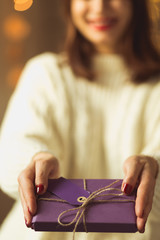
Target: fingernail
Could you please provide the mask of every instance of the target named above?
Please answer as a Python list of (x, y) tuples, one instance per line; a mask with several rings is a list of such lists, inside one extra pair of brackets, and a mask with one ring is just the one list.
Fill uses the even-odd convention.
[(39, 194), (43, 192), (44, 188), (45, 187), (41, 184), (37, 185), (36, 186), (36, 190), (37, 194)]
[(125, 183), (123, 186), (123, 187), (122, 191), (126, 194), (129, 195), (132, 191), (132, 186), (129, 184)]
[(25, 223), (28, 228), (30, 227), (26, 219), (25, 218)]
[(145, 231), (145, 225), (143, 229), (141, 232), (142, 233), (146, 232)]

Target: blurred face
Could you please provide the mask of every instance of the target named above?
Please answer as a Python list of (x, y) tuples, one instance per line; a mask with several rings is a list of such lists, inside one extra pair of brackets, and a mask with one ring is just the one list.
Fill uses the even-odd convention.
[(72, 20), (76, 28), (80, 31), (83, 36), (87, 39), (94, 45), (98, 52), (108, 53), (117, 52), (120, 47), (123, 38), (125, 34), (129, 27), (132, 17), (132, 9), (131, 0), (71, 0), (71, 8)]

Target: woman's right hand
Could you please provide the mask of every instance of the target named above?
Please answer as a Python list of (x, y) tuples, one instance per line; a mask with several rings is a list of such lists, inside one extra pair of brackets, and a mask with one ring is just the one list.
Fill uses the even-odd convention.
[(36, 197), (36, 193), (40, 195), (44, 193), (45, 193), (46, 190), (48, 186), (48, 179), (51, 178), (58, 178), (59, 176), (59, 165), (58, 161), (52, 154), (45, 152), (40, 152), (34, 156), (30, 164), (22, 171), (18, 177), (19, 191), (20, 196), (23, 209), (24, 216), (27, 227), (31, 227), (31, 223), (33, 215), (36, 213), (37, 208)]

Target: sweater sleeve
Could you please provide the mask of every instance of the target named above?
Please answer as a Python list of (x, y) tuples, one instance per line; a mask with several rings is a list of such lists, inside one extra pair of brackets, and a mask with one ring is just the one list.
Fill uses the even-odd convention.
[(151, 156), (155, 158), (156, 159), (159, 166), (159, 172), (156, 181), (155, 191), (154, 196), (151, 214), (150, 213), (150, 218), (154, 221), (159, 221), (160, 217), (160, 97), (160, 82), (153, 87), (153, 88), (151, 92), (147, 103), (144, 120), (144, 126), (145, 130), (144, 137), (145, 141), (144, 146), (142, 153), (143, 154)]
[[(19, 174), (28, 164), (36, 153), (44, 151), (50, 152), (60, 160), (61, 158), (61, 150), (63, 143), (63, 126), (60, 120), (63, 116), (64, 108), (64, 104), (66, 101), (63, 86), (62, 87), (59, 71), (56, 62), (53, 57), (52, 61), (48, 60), (52, 57), (42, 56), (44, 57), (36, 57), (27, 63), (21, 76), (17, 87), (9, 102), (7, 110), (1, 127), (0, 148), (1, 163), (0, 172), (0, 179), (1, 189), (13, 198), (17, 198), (18, 194), (18, 187), (17, 178)], [(52, 62), (52, 66), (48, 68), (49, 62)], [(67, 122), (67, 115), (66, 120)]]

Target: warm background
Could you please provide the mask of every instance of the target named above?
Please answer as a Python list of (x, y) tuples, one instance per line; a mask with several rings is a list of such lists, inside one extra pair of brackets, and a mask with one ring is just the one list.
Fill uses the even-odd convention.
[[(46, 51), (50, 51), (59, 52), (59, 51), (63, 45), (64, 33), (64, 23), (62, 18), (62, 14), (63, 0), (34, 0), (33, 6), (28, 10), (24, 12), (16, 12), (13, 8), (14, 4), (14, 0), (0, 0), (0, 125), (2, 120), (8, 100), (14, 89), (18, 80), (20, 74), (27, 60), (32, 57), (42, 52)], [(8, 198), (5, 194), (0, 191), (0, 225), (11, 208), (14, 202), (12, 199)], [(157, 5), (153, 17), (159, 16), (160, 8), (160, 4), (159, 0), (154, 0)], [(157, 22), (156, 29), (160, 34), (160, 20)], [(0, 167), (3, 167), (3, 159), (0, 155)], [(158, 45), (159, 45), (160, 39), (159, 37)]]
[[(63, 44), (64, 34), (64, 25), (62, 17), (62, 8), (63, 0), (34, 0), (34, 3), (30, 9), (24, 12), (16, 12), (13, 7), (14, 7), (14, 0), (0, 0), (0, 125), (2, 120), (8, 100), (14, 89), (18, 80), (20, 74), (26, 61), (33, 56), (45, 51), (51, 51), (58, 52)], [(12, 199), (8, 198), (5, 194), (0, 191), (0, 225), (11, 208), (14, 202)], [(3, 160), (0, 156), (0, 166), (3, 166)]]

